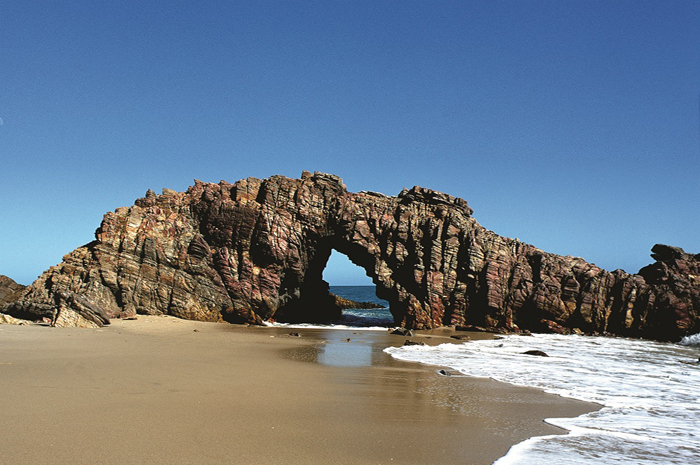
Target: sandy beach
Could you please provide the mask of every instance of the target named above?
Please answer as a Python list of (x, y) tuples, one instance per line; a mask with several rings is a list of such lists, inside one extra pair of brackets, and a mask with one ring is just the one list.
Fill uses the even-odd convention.
[[(532, 436), (562, 432), (544, 423), (543, 418), (574, 416), (593, 410), (597, 406), (483, 379), (438, 375), (436, 367), (397, 361), (381, 350), (390, 345), (402, 345), (407, 338), (376, 331), (268, 328), (238, 326), (142, 316), (135, 320), (117, 320), (101, 330), (0, 325), (0, 389), (3, 399), (2, 425), (4, 434), (0, 463), (7, 464), (404, 464), (489, 464), (506, 453), (510, 446)], [(431, 344), (453, 341), (447, 331), (436, 331), (411, 338)]]

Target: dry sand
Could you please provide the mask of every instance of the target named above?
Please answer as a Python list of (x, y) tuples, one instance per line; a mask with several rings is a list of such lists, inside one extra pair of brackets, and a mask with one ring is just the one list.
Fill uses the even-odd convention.
[[(0, 325), (0, 391), (2, 398), (0, 464), (453, 464), (488, 464), (506, 453), (510, 446), (531, 436), (561, 432), (541, 421), (547, 417), (574, 416), (596, 409), (593, 405), (483, 379), (439, 376), (434, 367), (397, 361), (381, 351), (386, 345), (401, 345), (406, 338), (380, 332), (263, 328), (186, 321), (168, 317), (140, 317), (135, 321), (115, 320), (111, 326), (97, 330)], [(441, 331), (414, 338), (433, 343), (452, 341)], [(300, 332), (302, 337), (289, 337), (290, 331)]]

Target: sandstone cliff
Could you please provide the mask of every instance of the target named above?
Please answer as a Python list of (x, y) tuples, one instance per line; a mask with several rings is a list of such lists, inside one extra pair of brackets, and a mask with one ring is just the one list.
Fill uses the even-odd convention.
[(394, 197), (371, 192), (350, 193), (337, 176), (304, 172), (300, 180), (277, 176), (262, 180), (248, 177), (234, 184), (197, 182), (185, 192), (148, 193), (133, 205), (106, 214), (94, 241), (66, 255), (62, 263), (46, 271), (17, 301), (6, 306), (2, 312), (21, 318), (48, 319), (56, 325), (102, 325), (115, 318), (144, 314), (167, 314), (190, 319), (260, 324), (271, 317), (279, 321), (323, 321), (336, 309), (321, 275), (333, 248), (364, 269), (377, 287), (377, 296), (389, 301), (396, 324), (411, 328), (430, 328), (443, 325), (478, 326), (490, 329), (604, 333), (672, 340), (700, 330), (700, 255), (691, 255), (676, 247), (657, 245), (653, 248), (655, 262), (633, 276), (620, 270), (608, 272), (579, 258), (546, 253), (533, 246), (495, 234), (478, 224), (467, 201), (417, 186)]

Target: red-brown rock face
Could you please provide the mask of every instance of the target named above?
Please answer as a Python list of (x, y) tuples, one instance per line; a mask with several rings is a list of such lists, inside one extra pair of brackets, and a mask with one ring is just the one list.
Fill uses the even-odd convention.
[(17, 283), (9, 277), (0, 274), (0, 306), (17, 300), (25, 288), (25, 286)]
[(345, 254), (374, 280), (378, 296), (389, 301), (397, 324), (413, 328), (430, 328), (443, 325), (474, 326), (509, 330), (602, 332), (659, 339), (675, 339), (700, 330), (700, 257), (676, 248), (657, 244), (653, 249), (655, 262), (634, 275), (603, 270), (578, 258), (553, 255), (517, 240), (501, 237), (477, 224), (465, 200), (415, 186), (395, 197), (369, 192), (349, 193), (339, 178), (328, 174), (304, 172), (300, 180), (276, 176), (263, 180), (248, 178), (234, 184), (197, 182), (183, 194), (167, 190), (160, 196), (150, 191), (133, 206), (106, 214), (95, 241), (68, 254), (60, 264), (45, 272), (18, 300), (2, 311), (21, 318), (49, 318), (57, 325), (101, 325), (111, 318), (145, 314), (168, 314), (188, 319), (257, 323), (270, 318), (286, 321), (319, 321), (331, 318), (331, 300), (321, 274), (333, 249)]

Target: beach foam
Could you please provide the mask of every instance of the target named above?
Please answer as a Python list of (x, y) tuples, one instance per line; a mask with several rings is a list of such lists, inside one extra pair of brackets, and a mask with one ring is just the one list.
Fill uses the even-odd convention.
[(387, 332), (389, 328), (386, 326), (363, 326), (339, 324), (323, 324), (301, 323), (294, 323), (266, 322), (266, 326), (295, 329), (326, 329), (349, 330), (356, 330), (360, 329), (370, 331), (382, 331)]
[[(607, 464), (626, 463), (645, 464), (693, 463), (700, 455), (700, 440), (697, 435), (700, 425), (700, 398), (697, 388), (700, 384), (700, 366), (695, 363), (698, 359), (698, 347), (687, 342), (683, 345), (617, 338), (547, 335), (535, 335), (534, 337), (510, 336), (501, 339), (477, 341), (461, 344), (445, 344), (434, 347), (412, 346), (386, 349), (392, 356), (401, 359), (449, 367), (470, 376), (487, 377), (512, 384), (535, 387), (564, 396), (598, 403), (604, 406), (601, 410), (572, 419), (548, 419), (549, 423), (570, 430), (569, 434), (532, 438), (513, 447), (497, 464)], [(544, 357), (522, 355), (527, 350), (542, 350), (550, 356)], [(695, 335), (690, 341), (699, 340)]]
[(684, 337), (680, 342), (681, 345), (690, 346), (700, 346), (700, 333), (696, 334)]

